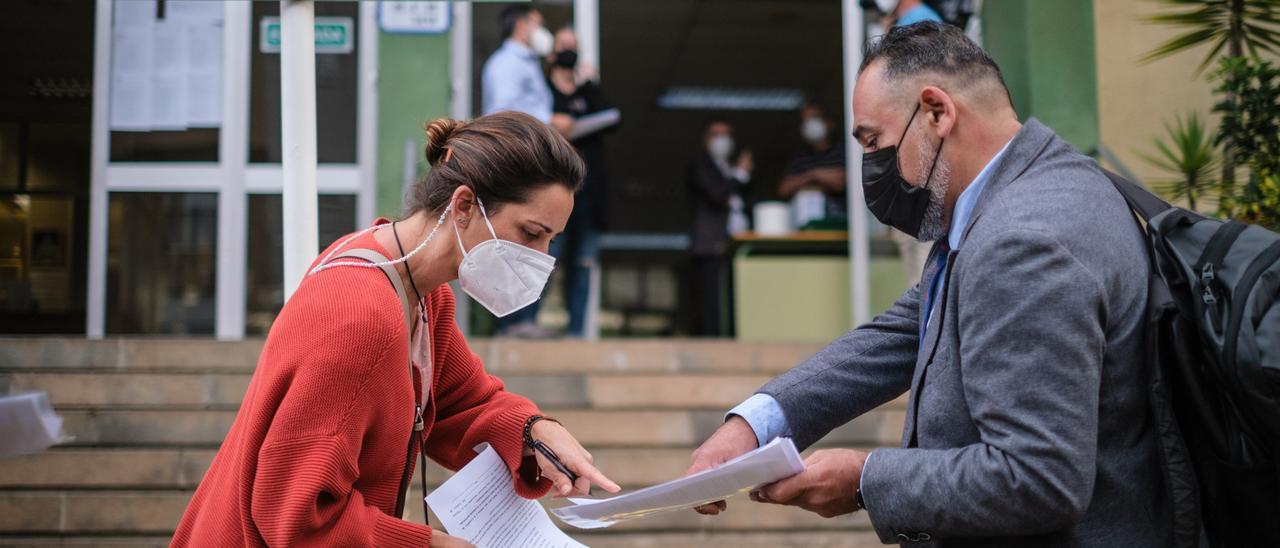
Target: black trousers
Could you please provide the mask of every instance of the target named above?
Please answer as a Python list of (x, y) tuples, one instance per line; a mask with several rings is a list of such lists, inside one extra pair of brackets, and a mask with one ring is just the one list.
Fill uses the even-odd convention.
[(732, 335), (732, 312), (726, 304), (730, 303), (729, 259), (717, 256), (693, 256), (692, 261), (693, 276), (692, 282), (694, 310), (693, 334), (697, 336), (722, 337)]

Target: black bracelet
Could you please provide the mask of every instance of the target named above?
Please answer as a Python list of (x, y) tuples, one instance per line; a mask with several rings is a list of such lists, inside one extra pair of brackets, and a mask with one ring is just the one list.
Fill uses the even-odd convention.
[(533, 449), (534, 447), (534, 441), (531, 435), (531, 430), (534, 424), (541, 420), (545, 420), (561, 424), (559, 421), (553, 418), (540, 415), (532, 415), (526, 422), (523, 428), (523, 442), (526, 447)]

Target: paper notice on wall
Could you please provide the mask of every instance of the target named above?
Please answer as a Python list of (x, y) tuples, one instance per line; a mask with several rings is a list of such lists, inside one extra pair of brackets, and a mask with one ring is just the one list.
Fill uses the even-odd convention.
[(219, 127), (221, 123), (222, 101), (222, 27), (209, 25), (190, 25), (188, 37), (188, 54), (189, 62), (187, 74), (187, 127)]
[(202, 0), (170, 0), (166, 5), (169, 18), (185, 27), (186, 62), (184, 67), (186, 103), (185, 127), (200, 128), (219, 127), (221, 122), (224, 7), (221, 3)]
[(156, 2), (152, 0), (140, 0), (127, 2), (115, 2), (112, 34), (109, 125), (112, 130), (123, 131), (150, 131), (150, 106), (153, 28), (156, 18)]
[(186, 130), (187, 112), (187, 70), (188, 66), (186, 25), (169, 17), (156, 23), (153, 28), (150, 127), (154, 130)]
[(183, 130), (193, 127), (220, 127), (222, 108), (224, 7), (222, 3), (199, 0), (167, 0), (163, 18), (158, 18), (155, 0), (116, 1), (112, 37), (111, 99), (110, 126), (115, 131)]

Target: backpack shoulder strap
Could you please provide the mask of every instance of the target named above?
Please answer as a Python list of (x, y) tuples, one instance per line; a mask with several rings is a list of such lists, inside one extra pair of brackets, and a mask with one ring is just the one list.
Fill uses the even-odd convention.
[[(408, 334), (409, 356), (412, 356), (412, 309), (411, 301), (407, 296), (401, 276), (393, 265), (381, 264), (380, 268), (390, 281), (398, 296), (402, 306), (406, 329)], [(391, 260), (376, 251), (365, 248), (352, 248), (335, 257), (335, 259), (348, 258), (362, 259), (374, 263), (384, 263)]]
[(1171, 205), (1137, 184), (1105, 168), (1101, 168), (1103, 172), (1122, 195), (1131, 208), (1145, 221), (1149, 221), (1161, 213), (1173, 207)]

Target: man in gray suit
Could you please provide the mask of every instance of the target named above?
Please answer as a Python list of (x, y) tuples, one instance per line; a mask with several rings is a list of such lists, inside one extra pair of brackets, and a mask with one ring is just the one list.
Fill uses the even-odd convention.
[[(773, 380), (729, 414), (727, 420), (694, 454), (691, 472), (711, 467), (779, 436), (790, 436), (803, 449), (831, 430), (910, 390), (901, 447), (864, 452), (844, 449), (817, 450), (808, 458), (805, 472), (754, 492), (755, 501), (798, 506), (827, 517), (865, 510), (882, 542), (952, 546), (1168, 546), (1172, 523), (1148, 407), (1142, 339), (1149, 267), (1143, 237), (1124, 201), (1095, 164), (1034, 119), (1019, 124), (997, 65), (957, 29), (932, 22), (896, 28), (870, 47), (859, 73), (853, 105), (856, 137), (864, 148), (863, 170), (868, 206), (879, 219), (924, 241), (937, 241), (920, 282), (870, 323), (848, 333), (799, 366)], [(726, 509), (723, 500), (698, 509), (710, 515)]]

